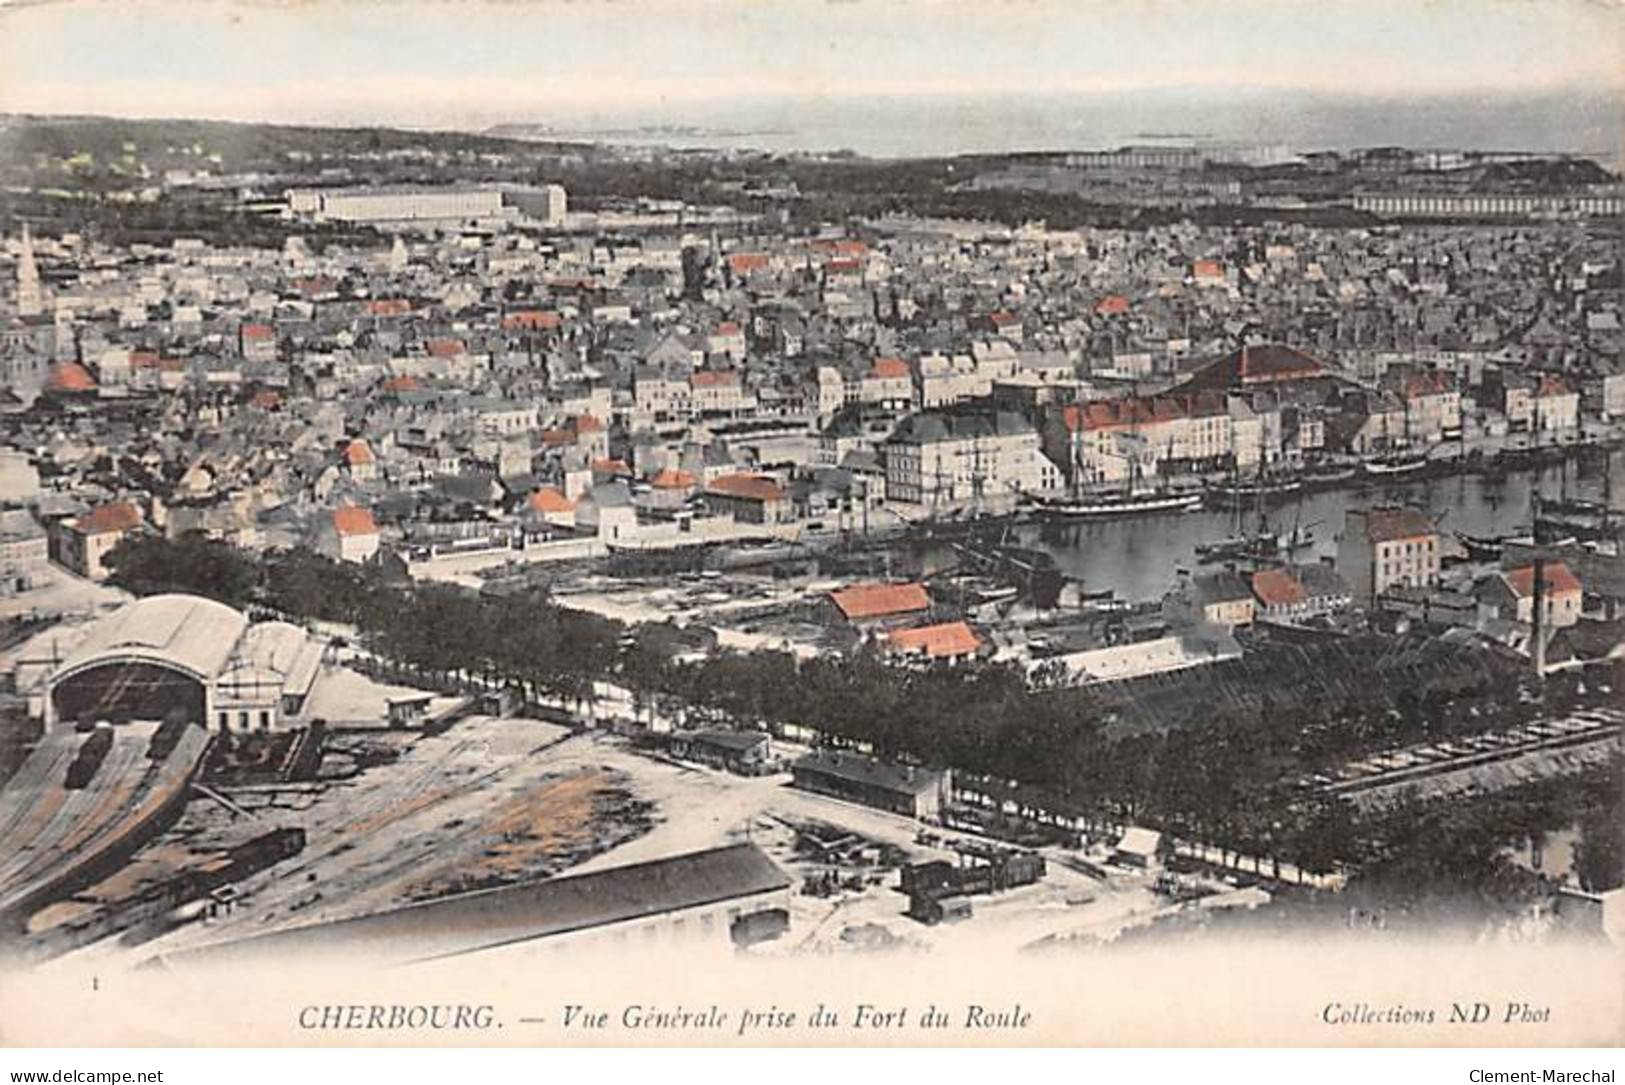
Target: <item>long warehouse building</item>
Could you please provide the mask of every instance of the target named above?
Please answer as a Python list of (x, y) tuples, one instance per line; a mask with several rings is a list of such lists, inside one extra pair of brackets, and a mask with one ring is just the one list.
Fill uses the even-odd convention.
[(792, 880), (755, 844), (741, 843), (594, 871), (467, 893), (359, 917), (279, 931), (186, 951), (162, 958), (164, 964), (218, 966), (264, 958), (327, 960), (338, 954), (384, 963), (410, 963), (492, 952), (624, 947), (631, 949), (658, 943), (745, 945), (775, 937), (787, 929)]

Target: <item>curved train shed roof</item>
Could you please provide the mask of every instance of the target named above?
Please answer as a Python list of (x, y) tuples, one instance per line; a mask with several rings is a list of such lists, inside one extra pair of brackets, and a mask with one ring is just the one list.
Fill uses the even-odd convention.
[(53, 676), (52, 683), (100, 663), (129, 660), (142, 660), (169, 666), (208, 681), (218, 674), (232, 656), (249, 625), (246, 616), (229, 606), (198, 596), (165, 593), (140, 599), (94, 623)]

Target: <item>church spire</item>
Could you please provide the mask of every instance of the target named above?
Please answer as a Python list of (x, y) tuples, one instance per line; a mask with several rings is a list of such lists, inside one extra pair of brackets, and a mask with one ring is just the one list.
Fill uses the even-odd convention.
[(18, 313), (23, 316), (38, 316), (44, 311), (38, 269), (34, 254), (32, 240), (28, 225), (24, 223), (22, 230), (21, 242), (16, 271)]

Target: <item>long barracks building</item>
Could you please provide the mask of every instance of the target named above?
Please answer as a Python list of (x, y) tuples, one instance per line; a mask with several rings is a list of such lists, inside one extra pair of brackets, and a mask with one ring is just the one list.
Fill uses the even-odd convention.
[(1618, 194), (1577, 194), (1555, 195), (1514, 194), (1388, 193), (1366, 193), (1353, 196), (1354, 209), (1385, 217), (1441, 217), (1445, 218), (1520, 217), (1615, 217), (1621, 214), (1622, 197)]

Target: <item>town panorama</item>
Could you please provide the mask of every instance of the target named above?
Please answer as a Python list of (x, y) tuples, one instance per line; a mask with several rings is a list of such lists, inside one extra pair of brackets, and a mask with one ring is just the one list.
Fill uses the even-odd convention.
[(698, 958), (1039, 949), (1054, 955), (1312, 929), (1376, 944), (1402, 936), (1618, 940), (1622, 909), (1621, 698), (1625, 652), (1625, 368), (1617, 162), (1512, 149), (1288, 146), (1161, 134), (1073, 152), (906, 158), (752, 150), (687, 130), (630, 131), (577, 142), (525, 125), (475, 134), (10, 115), (0, 132), (0, 947), (30, 966), (88, 957), (165, 965), (361, 948), (385, 961), (509, 958), (618, 944), (683, 945)]

